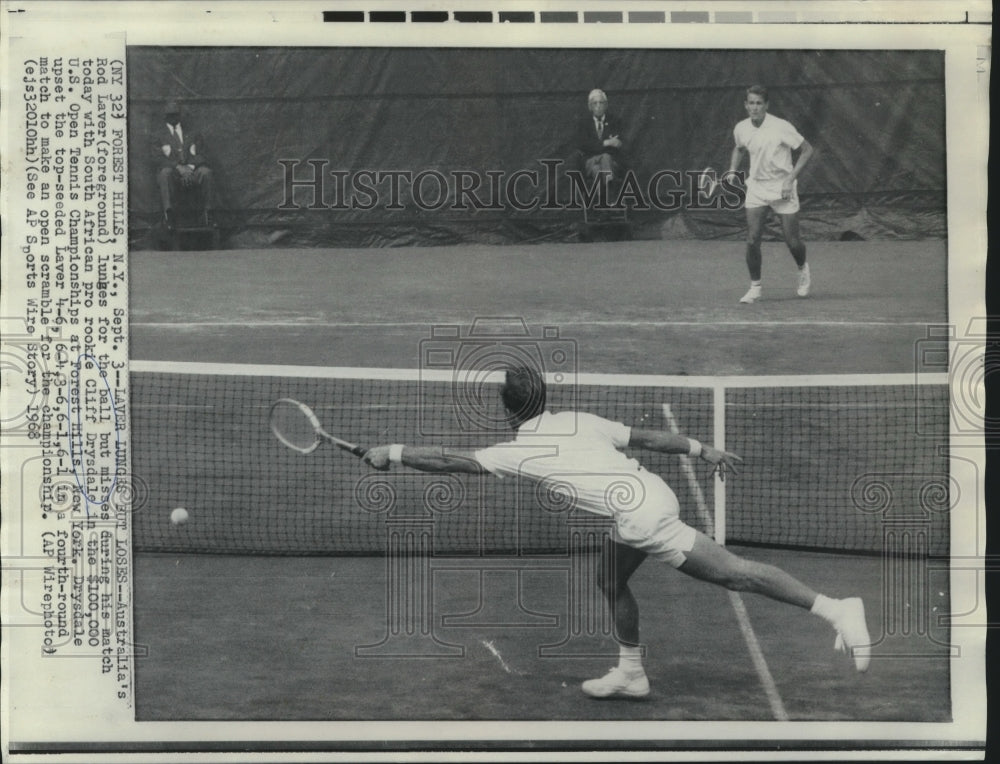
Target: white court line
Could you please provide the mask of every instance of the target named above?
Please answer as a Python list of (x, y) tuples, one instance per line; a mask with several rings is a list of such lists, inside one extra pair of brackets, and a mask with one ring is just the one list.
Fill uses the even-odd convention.
[[(728, 591), (729, 599), (734, 611), (753, 663), (776, 720), (781, 721), (790, 720), (753, 628), (741, 596), (737, 592)], [(714, 524), (689, 456), (680, 454), (681, 467), (688, 481), (695, 500), (697, 512), (704, 528), (711, 529)], [(663, 403), (663, 412), (672, 433), (679, 434), (679, 429), (669, 403)]]
[[(924, 321), (869, 321), (847, 320), (838, 321), (808, 320), (728, 321), (684, 321), (678, 320), (656, 321), (645, 320), (631, 321), (590, 321), (568, 320), (558, 322), (559, 326), (627, 327), (631, 328), (640, 327), (656, 328), (677, 327), (787, 327), (792, 324), (796, 326), (831, 327), (921, 327), (943, 322)], [(329, 321), (304, 320), (246, 321), (223, 321), (149, 322), (130, 320), (130, 328), (141, 327), (155, 329), (175, 328), (180, 329), (194, 329), (211, 327), (226, 328), (307, 328), (311, 327), (327, 329), (346, 328), (427, 327), (432, 323), (455, 323), (447, 321), (428, 322), (424, 321), (395, 322), (381, 321), (361, 322)]]
[(729, 598), (734, 610), (757, 672), (769, 701), (775, 719), (779, 721), (786, 721), (790, 720), (779, 693), (749, 619), (743, 600), (738, 592), (728, 591)]
[(511, 668), (506, 662), (495, 646), (492, 640), (489, 641), (481, 639), (480, 641), (494, 657), (496, 657), (504, 671), (509, 674), (515, 674), (523, 676), (523, 672)]

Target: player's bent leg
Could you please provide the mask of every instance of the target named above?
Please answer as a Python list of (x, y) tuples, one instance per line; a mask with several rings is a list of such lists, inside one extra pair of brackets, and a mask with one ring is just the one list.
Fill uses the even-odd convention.
[(787, 214), (779, 214), (778, 217), (782, 227), (783, 234), (786, 244), (796, 261), (798, 265), (804, 264), (806, 251), (805, 245), (801, 238), (798, 216), (798, 212)]
[(591, 697), (602, 698), (617, 696), (639, 698), (649, 694), (649, 683), (642, 665), (642, 649), (639, 644), (639, 616), (638, 605), (628, 585), (631, 576), (648, 555), (644, 552), (613, 540), (603, 551), (597, 583), (610, 608), (615, 628), (615, 636), (620, 646), (620, 663), (601, 678), (588, 680), (582, 683), (582, 691)]
[(761, 244), (764, 223), (768, 211), (768, 207), (746, 207), (745, 211), (747, 222), (746, 262), (751, 281), (750, 290), (741, 298), (740, 303), (752, 303), (761, 298), (762, 259)]
[(798, 275), (797, 294), (801, 297), (808, 296), (811, 285), (811, 278), (809, 266), (806, 260), (806, 247), (800, 236), (798, 217), (797, 213), (791, 214), (779, 214), (785, 240), (789, 250), (793, 257), (799, 270)]
[(628, 585), (631, 576), (647, 556), (645, 552), (613, 540), (602, 552), (601, 568), (598, 572), (597, 584), (609, 605), (615, 626), (617, 640), (621, 643), (632, 646), (639, 646), (639, 616), (638, 605)]

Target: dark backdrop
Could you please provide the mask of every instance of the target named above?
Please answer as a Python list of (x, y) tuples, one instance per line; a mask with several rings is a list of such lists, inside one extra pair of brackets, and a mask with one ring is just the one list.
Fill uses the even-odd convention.
[[(383, 48), (129, 48), (131, 221), (136, 245), (161, 215), (150, 162), (150, 130), (160, 121), (163, 102), (174, 97), (183, 103), (186, 127), (202, 133), (218, 179), (221, 220), (230, 246), (382, 246), (477, 242), (506, 243), (573, 238), (582, 218), (577, 210), (455, 210), (448, 204), (435, 211), (417, 209), (404, 186), (400, 210), (386, 210), (387, 194), (372, 210), (308, 209), (309, 195), (297, 194), (301, 209), (282, 209), (285, 171), (278, 160), (326, 159), (326, 170), (476, 171), (544, 170), (540, 160), (567, 158), (574, 123), (586, 114), (586, 96), (593, 86), (607, 91), (611, 106), (627, 123), (628, 160), (642, 186), (660, 169), (694, 170), (710, 165), (724, 170), (732, 147), (732, 127), (743, 117), (743, 88), (757, 81), (770, 86), (771, 113), (789, 119), (819, 152), (801, 179), (804, 234), (812, 239), (945, 237), (945, 106), (943, 53), (932, 51), (559, 50)], [(641, 238), (736, 238), (742, 236), (742, 211), (652, 210), (633, 214), (633, 234)], [(326, 177), (326, 202), (334, 202), (333, 179)], [(430, 179), (424, 187), (433, 201), (437, 185)], [(311, 173), (309, 166), (299, 165), (298, 177)]]

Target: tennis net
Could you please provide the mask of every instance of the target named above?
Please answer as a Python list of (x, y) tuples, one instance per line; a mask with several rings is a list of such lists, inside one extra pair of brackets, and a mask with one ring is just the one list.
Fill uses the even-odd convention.
[[(261, 554), (385, 554), (388, 524), (431, 524), (434, 554), (489, 555), (566, 554), (571, 524), (582, 517), (557, 495), (528, 482), (483, 476), (425, 474), (398, 468), (383, 474), (341, 451), (325, 447), (306, 457), (281, 446), (268, 429), (268, 409), (276, 398), (291, 397), (309, 404), (329, 433), (366, 446), (395, 442), (475, 448), (510, 439), (499, 401), (500, 375), (417, 370), (351, 369), (133, 362), (131, 370), (132, 469), (135, 485), (134, 541), (136, 551)], [(560, 382), (550, 378), (548, 409), (586, 411), (635, 426), (679, 430), (707, 443), (723, 443), (747, 460), (742, 474), (719, 491), (704, 462), (687, 471), (680, 457), (648, 452), (633, 454), (650, 470), (661, 475), (679, 496), (684, 521), (728, 541), (871, 552), (882, 549), (884, 524), (893, 512), (926, 515), (933, 553), (948, 552), (947, 512), (925, 512), (927, 476), (935, 476), (947, 494), (947, 462), (937, 448), (948, 441), (948, 396), (946, 383), (920, 386), (881, 376), (840, 381), (786, 378), (779, 384), (742, 379), (580, 374)], [(892, 496), (885, 508), (871, 498), (880, 481), (890, 479)], [(169, 523), (171, 509), (186, 506), (192, 519), (179, 527)]]

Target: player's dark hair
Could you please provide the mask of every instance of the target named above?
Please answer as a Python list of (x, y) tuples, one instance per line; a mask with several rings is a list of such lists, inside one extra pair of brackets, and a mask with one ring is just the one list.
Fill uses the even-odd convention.
[(769, 103), (768, 91), (766, 87), (759, 85), (752, 85), (746, 89), (746, 98), (750, 95), (757, 95), (761, 97), (765, 103)]
[(546, 397), (546, 387), (544, 379), (539, 371), (533, 368), (524, 366), (507, 369), (505, 380), (500, 392), (502, 402), (507, 410), (511, 424), (516, 428), (526, 421), (542, 413), (545, 409)]

